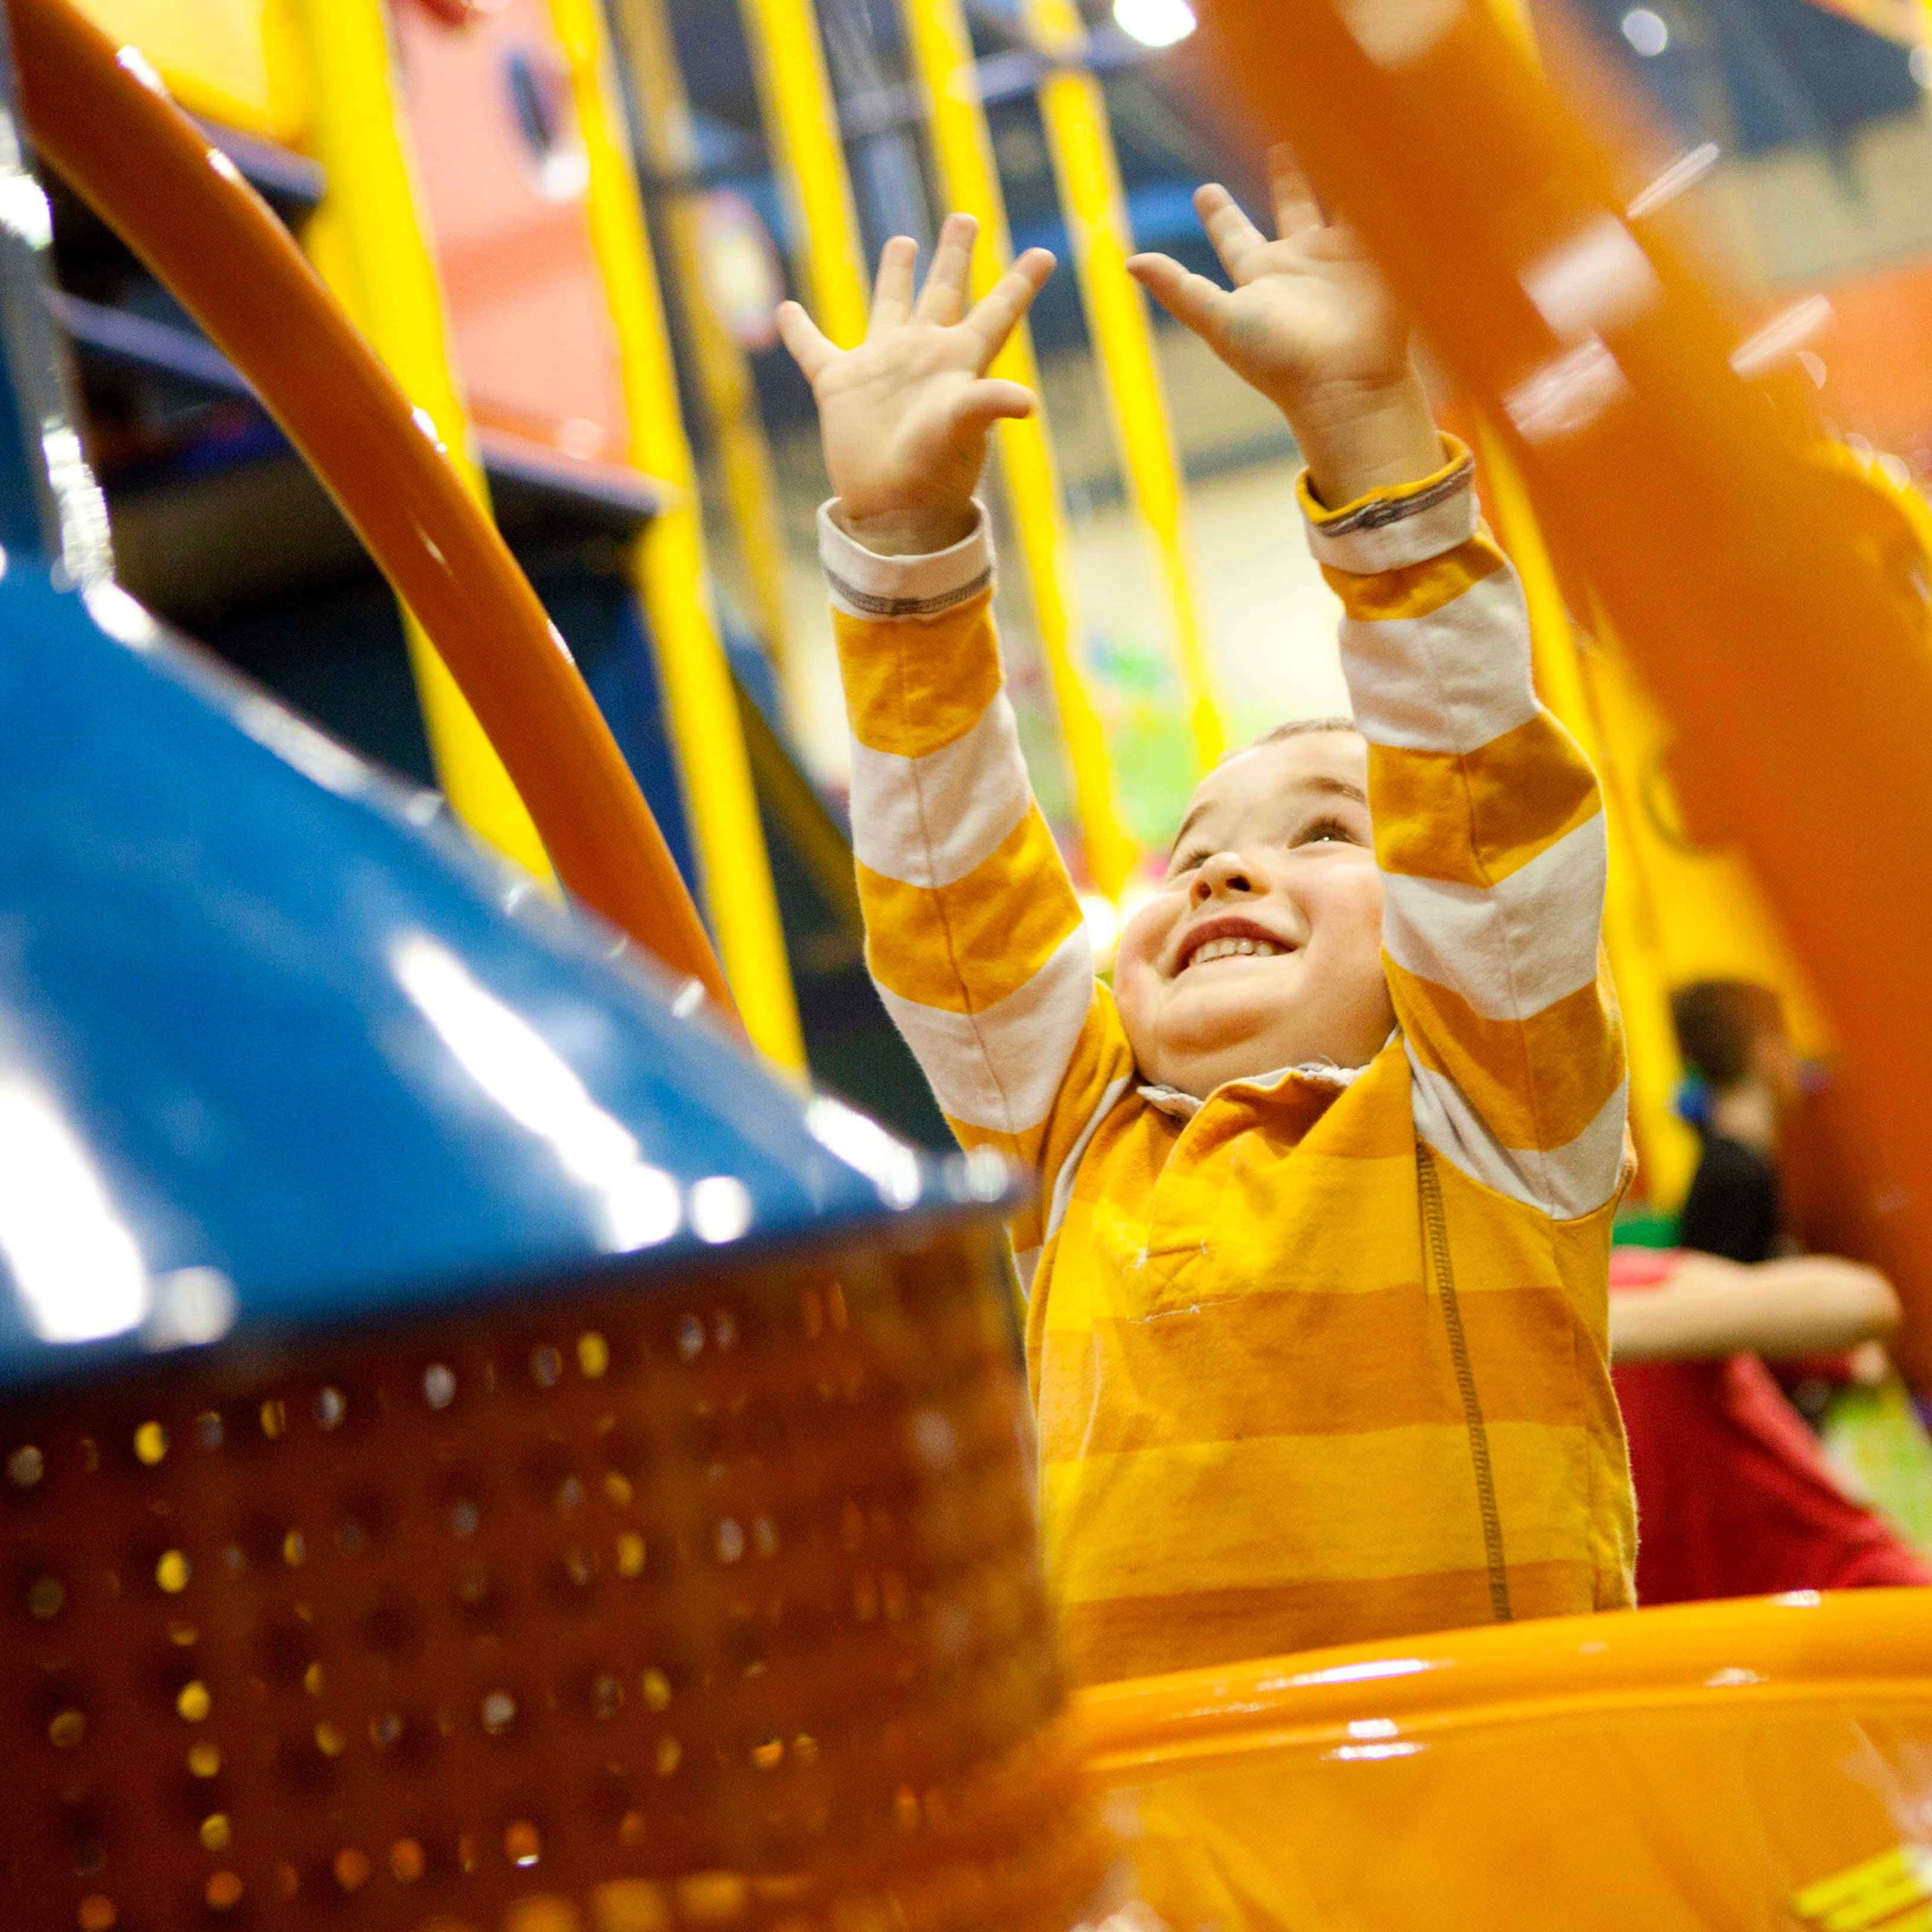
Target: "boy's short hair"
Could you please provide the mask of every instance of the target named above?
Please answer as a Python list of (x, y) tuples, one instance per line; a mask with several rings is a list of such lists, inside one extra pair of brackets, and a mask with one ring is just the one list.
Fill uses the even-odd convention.
[(1783, 1017), (1778, 995), (1768, 986), (1740, 980), (1710, 980), (1691, 983), (1674, 992), (1671, 1002), (1672, 1018), (1681, 1051), (1687, 1066), (1713, 1091), (1724, 1091), (1740, 1084), (1752, 1073), (1754, 1049), (1761, 1038), (1783, 1032)]
[[(1251, 750), (1302, 735), (1331, 731), (1346, 731), (1359, 734), (1361, 728), (1352, 717), (1337, 715), (1288, 721), (1278, 724), (1261, 734), (1241, 750)], [(1229, 758), (1241, 755), (1240, 750), (1226, 755)]]

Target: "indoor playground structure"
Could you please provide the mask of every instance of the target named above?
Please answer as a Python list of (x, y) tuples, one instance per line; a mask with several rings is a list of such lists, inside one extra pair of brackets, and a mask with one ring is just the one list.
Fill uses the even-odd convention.
[[(1044, 403), (998, 430), (994, 504), (1019, 731), (1104, 958), (1194, 779), (1255, 734), (1255, 661), (1331, 712), (1332, 617), (1306, 558), (1281, 557), (1292, 454), (1278, 426), (1235, 414), (1124, 272), (1137, 247), (1180, 248), (1186, 188), (1211, 170), (1247, 186), (1284, 140), (1401, 294), (1529, 598), (1538, 690), (1602, 774), (1612, 850), (1605, 939), (1625, 1019), (1635, 1168), (1623, 1235), (1667, 1247), (1695, 1159), (1670, 998), (1700, 979), (1772, 987), (1812, 1071), (1800, 1134), (1811, 1241), (1883, 1268), (1904, 1309), (1887, 1386), (1903, 1416), (1932, 1386), (1932, 1046), (1920, 1017), (1932, 931), (1932, 26), (1905, 0), (1520, 8), (1509, 0), (6, 0), (0, 17), (0, 1927), (5, 1932), (1237, 1932), (1932, 1927), (1932, 1591), (1813, 1591), (1451, 1631), (1066, 1691), (1038, 1550), (1033, 1447), (1003, 1230), (1020, 1186), (1000, 1158), (959, 1154), (865, 974), (826, 620), (811, 565), (805, 401), (770, 328), (788, 290), (842, 343), (862, 335), (878, 245), (957, 208), (980, 218), (981, 289), (1042, 237), (1072, 269), (998, 365)], [(1229, 616), (1237, 571), (1284, 614), (1251, 635)]]

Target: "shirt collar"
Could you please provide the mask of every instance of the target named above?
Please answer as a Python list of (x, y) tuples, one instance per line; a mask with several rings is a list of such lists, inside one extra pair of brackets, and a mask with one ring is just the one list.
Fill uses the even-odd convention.
[[(1340, 1090), (1347, 1088), (1367, 1071), (1366, 1067), (1343, 1069), (1326, 1063), (1310, 1063), (1286, 1068), (1261, 1076), (1232, 1080), (1222, 1084), (1208, 1097), (1211, 1100), (1236, 1092), (1269, 1094), (1277, 1092), (1290, 1080), (1300, 1079)], [(1206, 1103), (1201, 1099), (1166, 1084), (1149, 1083), (1137, 1087), (1137, 1094), (1158, 1111), (1181, 1121), (1192, 1120)]]

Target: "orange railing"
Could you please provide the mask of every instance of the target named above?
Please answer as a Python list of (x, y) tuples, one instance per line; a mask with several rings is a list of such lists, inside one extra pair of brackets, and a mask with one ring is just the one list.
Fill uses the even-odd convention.
[(1565, 1932), (1706, 1932), (1710, 1927), (1923, 1925), (1932, 1915), (1932, 1859), (1918, 1849), (1932, 1784), (1932, 1625), (1921, 1591), (1877, 1591), (1703, 1605), (1451, 1632), (1101, 1687), (1075, 1699), (1075, 1730), (1101, 1787), (1112, 1794), (1144, 1897), (1169, 1926), (1238, 1928), (1371, 1927), (1424, 1932), (1561, 1925)]
[(63, 0), (9, 0), (23, 99), (36, 147), (150, 269), (248, 379), (265, 406), (330, 491), (392, 586), (423, 626), (507, 768), (566, 887), (679, 974), (698, 980), (724, 1013), (731, 1001), (699, 914), (632, 774), (561, 641), (500, 534), (468, 497), (402, 392), (340, 312), (278, 220), (192, 122), (149, 82), (146, 69)]

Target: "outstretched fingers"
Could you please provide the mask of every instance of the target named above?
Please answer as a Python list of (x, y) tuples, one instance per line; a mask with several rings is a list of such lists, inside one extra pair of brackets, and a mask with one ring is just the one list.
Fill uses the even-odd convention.
[(1171, 315), (1213, 346), (1218, 346), (1225, 333), (1227, 312), (1233, 298), (1208, 278), (1192, 272), (1171, 257), (1151, 253), (1134, 256), (1126, 265), (1133, 277)]
[(776, 311), (775, 322), (782, 342), (808, 382), (813, 382), (839, 352), (798, 302), (787, 300)]
[(931, 269), (915, 312), (918, 318), (944, 326), (956, 325), (964, 316), (968, 306), (971, 271), (978, 224), (971, 215), (958, 213), (949, 215), (940, 229)]
[(962, 326), (977, 338), (978, 370), (983, 373), (999, 355), (1055, 269), (1055, 257), (1044, 248), (1029, 249), (967, 316)]
[(912, 238), (902, 235), (889, 239), (882, 251), (874, 291), (868, 338), (875, 337), (888, 329), (903, 325), (912, 315), (918, 245)]
[(1217, 183), (1208, 183), (1198, 189), (1193, 198), (1195, 211), (1222, 264), (1238, 285), (1245, 281), (1254, 272), (1255, 256), (1267, 246), (1267, 241), (1225, 187)]

